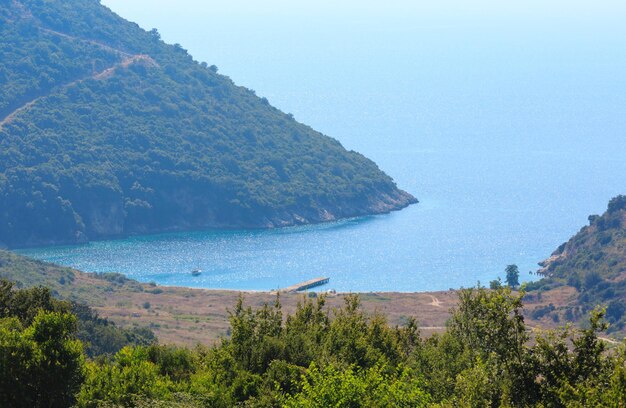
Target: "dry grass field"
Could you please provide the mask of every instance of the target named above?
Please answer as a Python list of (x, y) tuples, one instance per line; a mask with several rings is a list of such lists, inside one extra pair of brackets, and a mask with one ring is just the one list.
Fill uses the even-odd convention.
[[(141, 284), (131, 281), (124, 284), (116, 285), (88, 274), (77, 273), (72, 292), (95, 308), (101, 316), (106, 317), (122, 326), (146, 326), (151, 328), (162, 343), (186, 345), (211, 344), (228, 334), (228, 310), (234, 308), (239, 296), (243, 296), (245, 305), (255, 307), (276, 301), (276, 293), (266, 292), (247, 292), (195, 289), (175, 287), (157, 287), (147, 284)], [(416, 318), (424, 335), (443, 330), (450, 311), (456, 300), (456, 293), (449, 291), (432, 293), (369, 293), (359, 294), (364, 310), (383, 313), (392, 325), (403, 324), (410, 317)], [(307, 294), (297, 293), (280, 293), (280, 301), (285, 315), (294, 311), (298, 302), (303, 300)], [(332, 309), (342, 305), (346, 294), (326, 294), (327, 307), (332, 316)]]

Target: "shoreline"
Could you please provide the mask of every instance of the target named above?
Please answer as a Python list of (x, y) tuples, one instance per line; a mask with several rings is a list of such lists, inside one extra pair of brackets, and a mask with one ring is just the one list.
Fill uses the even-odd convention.
[[(11, 246), (0, 241), (0, 250), (21, 251), (59, 247), (70, 247), (87, 245), (98, 242), (122, 240), (138, 237), (152, 237), (161, 235), (183, 233), (198, 233), (213, 232), (217, 233), (240, 232), (260, 232), (282, 230), (293, 228), (298, 228), (329, 225), (372, 217), (388, 215), (392, 213), (401, 211), (413, 205), (419, 204), (419, 200), (406, 191), (398, 189), (399, 194), (407, 196), (402, 204), (380, 208), (370, 212), (343, 216), (314, 219), (305, 219), (294, 215), (291, 221), (283, 221), (269, 225), (251, 224), (227, 226), (223, 225), (211, 225), (192, 227), (168, 228), (146, 231), (133, 231), (119, 234), (99, 235), (91, 238), (81, 235), (82, 238), (73, 240), (63, 239), (54, 241), (34, 242), (29, 242)], [(326, 209), (322, 212), (330, 214)]]
[[(414, 318), (425, 335), (443, 332), (451, 310), (457, 303), (459, 289), (415, 292), (347, 292), (307, 291), (295, 293), (268, 291), (199, 288), (158, 285), (130, 279), (121, 274), (102, 274), (88, 273), (29, 258), (7, 251), (0, 251), (0, 276), (17, 283), (19, 287), (45, 286), (49, 288), (55, 297), (89, 305), (101, 316), (122, 327), (147, 327), (157, 335), (160, 343), (193, 346), (197, 344), (211, 345), (228, 336), (230, 331), (229, 314), (242, 296), (245, 306), (254, 308), (274, 303), (278, 297), (282, 306), (283, 317), (294, 312), (298, 304), (309, 297), (309, 293), (324, 293), (326, 311), (332, 315), (332, 310), (344, 304), (344, 299), (351, 294), (358, 294), (362, 309), (370, 313), (380, 313), (392, 327), (406, 324), (410, 318)], [(553, 328), (559, 325), (546, 317), (538, 319), (531, 318), (532, 312), (553, 304), (557, 307), (568, 304), (577, 293), (574, 287), (561, 287), (543, 292), (542, 297), (534, 296), (524, 301), (527, 323), (543, 328)]]
[[(67, 287), (65, 293), (85, 302), (91, 306), (102, 316), (123, 327), (144, 326), (154, 331), (161, 343), (193, 346), (197, 344), (211, 345), (229, 335), (229, 311), (234, 308), (239, 298), (243, 297), (244, 305), (256, 308), (266, 304), (273, 304), (279, 298), (284, 316), (295, 311), (298, 303), (309, 298), (309, 291), (292, 293), (286, 292), (196, 288), (177, 286), (154, 285), (110, 274), (110, 282), (105, 276), (73, 270), (76, 277), (71, 287)], [(423, 332), (430, 334), (443, 331), (451, 308), (456, 304), (457, 296), (455, 290), (430, 292), (348, 292), (324, 293), (326, 310), (332, 314), (332, 309), (343, 305), (345, 298), (352, 294), (358, 295), (363, 309), (369, 312), (383, 314), (391, 326), (406, 324), (409, 318), (415, 318)]]

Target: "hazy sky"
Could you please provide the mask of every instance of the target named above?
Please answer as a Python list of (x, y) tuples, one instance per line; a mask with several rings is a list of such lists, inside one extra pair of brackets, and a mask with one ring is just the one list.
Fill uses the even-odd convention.
[[(102, 0), (113, 11), (147, 29), (157, 27), (167, 43), (180, 43), (197, 60), (215, 64), (238, 84), (248, 86), (276, 106), (295, 115), (297, 119), (341, 140), (351, 147), (372, 154), (384, 145), (386, 135), (393, 134), (396, 142), (403, 140), (414, 146), (417, 135), (422, 146), (447, 146), (465, 141), (471, 145), (478, 136), (491, 143), (506, 140), (507, 147), (537, 148), (571, 147), (583, 151), (593, 137), (595, 146), (626, 147), (626, 23), (626, 2), (614, 0), (578, 1), (574, 0), (474, 1), (459, 0), (417, 1), (348, 1), (324, 0), (306, 1), (268, 0), (264, 1), (140, 0)], [(359, 142), (362, 137), (368, 137), (368, 145)]]
[(607, 13), (612, 14), (618, 8), (623, 8), (624, 4), (619, 0), (601, 0), (597, 1), (581, 0), (523, 0), (511, 1), (489, 0), (443, 0), (431, 1), (397, 0), (374, 1), (368, 0), (311, 0), (307, 1), (281, 0), (266, 0), (262, 2), (249, 0), (210, 1), (202, 0), (135, 0), (131, 2), (124, 0), (106, 0), (102, 2), (115, 9), (138, 10), (143, 7), (164, 10), (193, 10), (198, 13), (227, 14), (286, 14), (319, 14), (341, 13), (350, 14), (366, 14), (429, 13), (446, 14), (469, 13), (496, 15), (517, 14), (537, 15), (543, 13), (567, 14), (572, 15), (578, 14), (582, 15)]

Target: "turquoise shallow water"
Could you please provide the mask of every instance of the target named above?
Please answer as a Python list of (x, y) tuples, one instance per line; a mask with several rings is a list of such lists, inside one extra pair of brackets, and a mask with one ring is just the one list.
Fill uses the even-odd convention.
[[(324, 274), (332, 279), (327, 287), (343, 291), (428, 291), (485, 283), (499, 275), (510, 262), (520, 265), (523, 280), (531, 277), (528, 272), (586, 223), (588, 214), (603, 212), (610, 197), (626, 193), (626, 7), (616, 3), (609, 7), (571, 6), (571, 2), (530, 2), (517, 11), (495, 3), (484, 10), (463, 1), (450, 8), (408, 6), (400, 11), (393, 2), (382, 11), (366, 7), (331, 7), (327, 13), (315, 3), (308, 9), (282, 8), (233, 12), (230, 3), (208, 6), (198, 1), (164, 2), (108, 0), (103, 3), (146, 28), (158, 27), (165, 41), (182, 43), (198, 60), (216, 64), (237, 83), (254, 89), (276, 106), (376, 161), (399, 185), (419, 198), (420, 204), (392, 214), (321, 225), (269, 231), (212, 231), (169, 234), (92, 243), (84, 246), (29, 249), (21, 253), (88, 271), (120, 272), (137, 279), (166, 285), (263, 290), (283, 287)], [(190, 271), (198, 266), (205, 272), (193, 278)]]

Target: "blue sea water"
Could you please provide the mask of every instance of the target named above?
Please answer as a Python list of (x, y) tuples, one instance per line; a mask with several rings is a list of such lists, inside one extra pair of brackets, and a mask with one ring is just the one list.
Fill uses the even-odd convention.
[[(206, 231), (135, 237), (78, 246), (28, 249), (23, 254), (93, 272), (120, 272), (136, 279), (165, 285), (256, 290), (276, 289), (318, 276), (331, 277), (328, 287), (343, 291), (424, 291), (469, 286), (502, 276), (506, 264), (519, 264), (523, 281), (534, 278), (528, 272), (586, 223), (588, 214), (603, 212), (610, 197), (626, 192), (626, 43), (625, 8), (616, 2), (600, 1), (588, 10), (582, 3), (527, 2), (524, 10), (497, 6), (485, 11), (459, 2), (454, 12), (437, 8), (420, 9), (395, 0), (386, 9), (333, 7), (331, 13), (315, 7), (299, 9), (270, 1), (268, 8), (235, 9), (242, 1), (230, 5), (183, 0), (178, 2), (109, 0), (102, 3), (147, 29), (157, 26), (166, 41), (181, 43), (196, 59), (217, 65), (237, 83), (252, 88), (284, 111), (376, 161), (404, 189), (414, 194), (421, 202), (400, 212), (320, 225), (265, 231)], [(194, 278), (189, 272), (198, 266), (204, 273)]]

